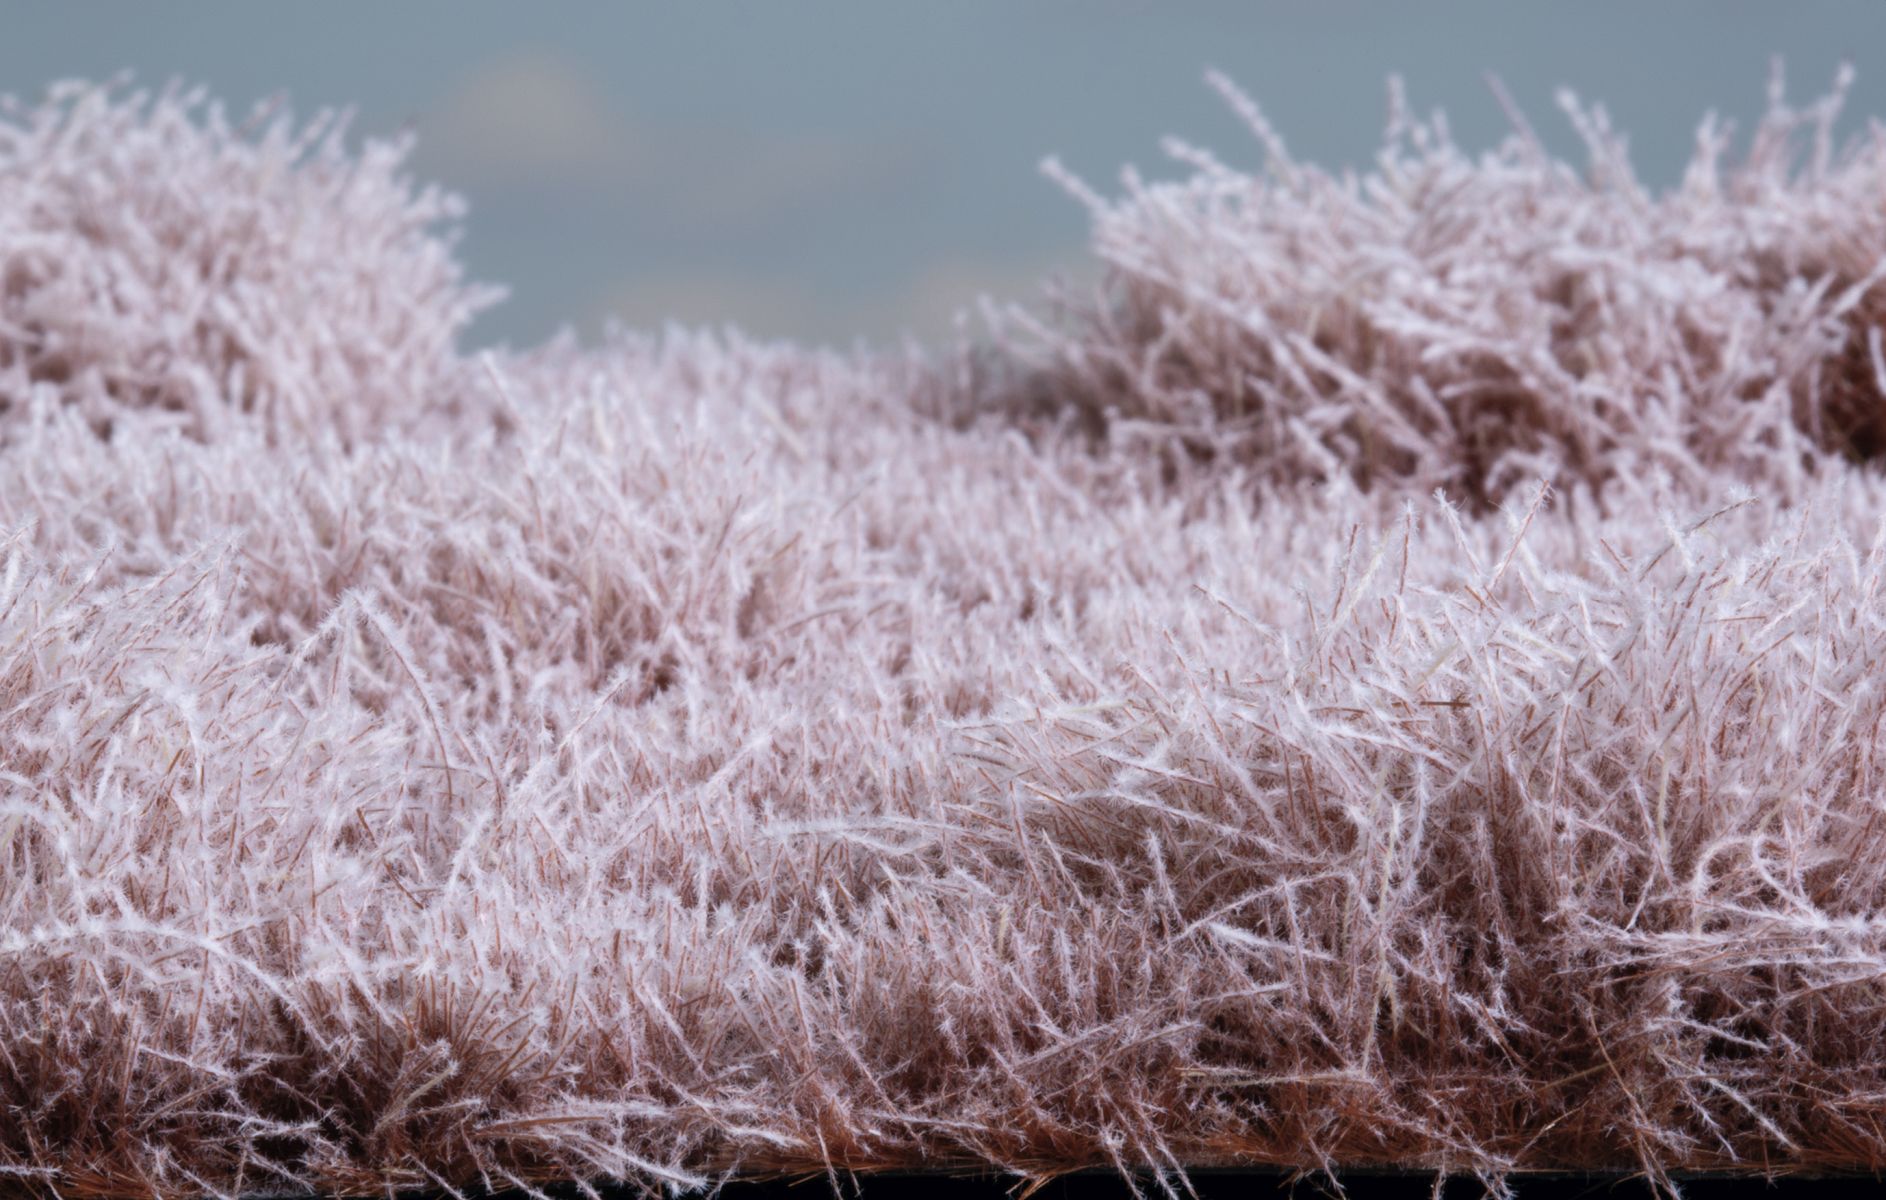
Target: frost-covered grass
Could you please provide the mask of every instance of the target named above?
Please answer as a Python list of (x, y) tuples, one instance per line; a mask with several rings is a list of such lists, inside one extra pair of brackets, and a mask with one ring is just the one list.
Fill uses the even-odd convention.
[(274, 117), (239, 131), (197, 99), (71, 88), (0, 123), (0, 1173), (62, 1196), (483, 1187), (567, 1177), (699, 1183), (743, 1173), (987, 1163), (1036, 1174), (1078, 1166), (1391, 1165), (1464, 1171), (1880, 1168), (1886, 827), (1875, 757), (1886, 707), (1886, 485), (1867, 461), (1882, 445), (1886, 142), (1877, 127), (1840, 156), (1828, 144), (1834, 104), (1772, 114), (1734, 165), (1710, 125), (1682, 188), (1652, 197), (1633, 182), (1597, 110), (1570, 109), (1593, 148), (1588, 173), (1548, 161), (1526, 131), (1476, 163), (1437, 124), (1399, 116), (1375, 176), (1337, 181), (1276, 151), (1260, 178), (1175, 146), (1191, 178), (1089, 199), (1109, 291), (1054, 318), (1001, 309), (989, 343), (927, 358), (866, 358), (687, 334), (468, 356), (454, 339), (490, 294), (461, 283), (448, 246), (457, 202), (404, 181), (399, 146), (342, 144)]

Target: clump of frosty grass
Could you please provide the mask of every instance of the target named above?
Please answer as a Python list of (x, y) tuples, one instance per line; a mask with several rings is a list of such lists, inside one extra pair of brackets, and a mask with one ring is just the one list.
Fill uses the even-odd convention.
[(1187, 1168), (1226, 1165), (1471, 1171), (1496, 1186), (1523, 1170), (1879, 1170), (1886, 1088), (1886, 825), (1877, 757), (1886, 707), (1886, 487), (1868, 461), (1886, 445), (1886, 132), (1832, 150), (1838, 96), (1796, 113), (1776, 94), (1744, 157), (1709, 123), (1681, 188), (1652, 197), (1634, 181), (1600, 111), (1567, 105), (1592, 154), (1586, 172), (1549, 160), (1527, 128), (1477, 162), (1400, 106), (1375, 173), (1341, 181), (1291, 159), (1246, 98), (1220, 84), (1271, 150), (1256, 177), (1175, 143), (1191, 178), (1086, 198), (1110, 282), (1053, 317), (996, 309), (993, 339), (936, 358), (852, 356), (681, 333), (468, 358), (455, 338), (490, 293), (461, 283), (449, 246), (458, 203), (401, 176), (402, 149), (262, 116), (238, 128), (196, 95), (67, 87), (0, 120), (0, 1176), (60, 1196), (493, 1188), (563, 1179), (699, 1186), (741, 1175), (989, 1165), (1037, 1177), (1088, 1165), (1151, 1170), (1170, 1194)]

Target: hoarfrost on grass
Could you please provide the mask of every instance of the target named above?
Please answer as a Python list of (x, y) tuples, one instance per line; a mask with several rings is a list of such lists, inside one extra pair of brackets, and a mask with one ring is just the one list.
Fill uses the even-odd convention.
[(683, 333), (461, 357), (452, 340), (489, 293), (461, 283), (449, 251), (456, 202), (402, 180), (398, 145), (346, 152), (330, 122), (231, 124), (199, 95), (68, 87), (0, 119), (0, 551), (0, 1172), (68, 1194), (487, 1186), (606, 1175), (694, 1186), (733, 1170), (795, 1172), (987, 1162), (1023, 1172), (1235, 1163), (1514, 1170), (1876, 1167), (1886, 834), (1878, 818), (1886, 494), (1877, 474), (1886, 152), (1877, 130), (1835, 155), (1832, 100), (1793, 113), (1779, 95), (1742, 160), (1709, 122), (1682, 187), (1655, 198), (1635, 183), (1600, 109), (1566, 105), (1592, 152), (1586, 174), (1546, 159), (1527, 129), (1476, 162), (1400, 103), (1375, 173), (1341, 180), (1289, 158), (1252, 104), (1218, 81), (1272, 155), (1260, 176), (1175, 143), (1190, 179), (1085, 196), (1110, 283), (1055, 317), (998, 309), (991, 343), (925, 359), (861, 357)]

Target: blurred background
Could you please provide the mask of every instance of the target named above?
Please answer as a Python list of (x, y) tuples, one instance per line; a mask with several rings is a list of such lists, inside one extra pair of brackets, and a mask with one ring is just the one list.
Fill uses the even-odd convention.
[(1859, 71), (1842, 130), (1886, 114), (1886, 6), (1879, 3), (1599, 2), (1551, 6), (1453, 2), (1357, 4), (814, 0), (655, 4), (404, 0), (400, 4), (78, 4), (8, 0), (0, 43), (0, 91), (33, 100), (53, 80), (131, 72), (136, 83), (204, 82), (237, 114), (278, 91), (304, 116), (329, 105), (354, 108), (358, 133), (418, 132), (413, 172), (459, 191), (472, 206), (460, 254), (473, 278), (508, 285), (512, 295), (473, 329), (472, 343), (531, 344), (567, 324), (592, 337), (612, 315), (634, 326), (735, 324), (751, 334), (841, 344), (943, 339), (978, 294), (1027, 299), (1046, 274), (1090, 279), (1084, 211), (1038, 170), (1049, 153), (1109, 195), (1125, 163), (1154, 178), (1186, 174), (1160, 154), (1159, 137), (1174, 133), (1239, 166), (1260, 163), (1261, 151), (1201, 80), (1207, 67), (1222, 69), (1258, 101), (1299, 159), (1366, 169), (1380, 141), (1389, 73), (1402, 74), (1415, 110), (1444, 109), (1458, 140), (1472, 152), (1494, 146), (1508, 125), (1484, 78), (1496, 73), (1555, 151), (1580, 152), (1552, 97), (1561, 85), (1606, 105), (1642, 176), (1660, 189), (1675, 182), (1703, 113), (1713, 107), (1745, 134), (1762, 109), (1770, 57), (1785, 59), (1790, 97), (1803, 103), (1825, 92), (1843, 59)]

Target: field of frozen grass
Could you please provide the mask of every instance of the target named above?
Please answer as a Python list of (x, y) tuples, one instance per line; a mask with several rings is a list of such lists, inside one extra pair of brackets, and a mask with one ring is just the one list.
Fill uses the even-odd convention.
[(0, 1176), (64, 1196), (466, 1188), (573, 1178), (704, 1184), (728, 1174), (986, 1164), (1037, 1175), (1080, 1166), (1383, 1165), (1505, 1176), (1528, 1169), (1876, 1170), (1886, 1158), (1881, 716), (1886, 716), (1886, 490), (1870, 460), (1886, 446), (1886, 135), (1831, 145), (1842, 80), (1828, 100), (1794, 111), (1779, 91), (1744, 152), (1708, 122), (1680, 188), (1648, 195), (1598, 109), (1565, 99), (1589, 164), (1553, 162), (1516, 111), (1512, 138), (1476, 159), (1400, 102), (1373, 172), (1339, 178), (1295, 160), (1242, 92), (1216, 81), (1271, 153), (1255, 176), (1174, 141), (1183, 177), (1107, 196), (1055, 169), (1091, 215), (1104, 290), (992, 307), (977, 343), (877, 358), (688, 333), (470, 354), (457, 336), (494, 293), (463, 282), (451, 251), (458, 201), (403, 177), (401, 144), (345, 145), (331, 121), (227, 120), (201, 96), (70, 87), (0, 118)]

